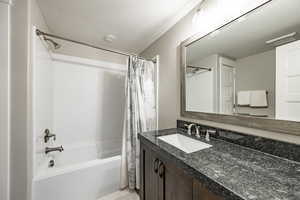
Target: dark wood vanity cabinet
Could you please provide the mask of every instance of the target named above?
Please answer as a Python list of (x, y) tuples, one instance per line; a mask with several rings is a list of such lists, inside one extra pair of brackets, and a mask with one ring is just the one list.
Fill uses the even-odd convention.
[(158, 185), (159, 183), (158, 169), (159, 161), (156, 154), (149, 149), (145, 147), (145, 146), (141, 144), (140, 159), (140, 182), (141, 180), (140, 193), (141, 199), (145, 200), (147, 199), (151, 200), (152, 199), (158, 199), (159, 189)]
[(141, 200), (222, 200), (222, 198), (215, 195), (208, 190), (198, 181), (194, 179), (189, 175), (185, 174), (183, 170), (178, 168), (171, 162), (169, 162), (160, 155), (152, 150), (151, 148), (141, 142), (140, 161), (140, 172), (141, 176), (140, 195)]
[(171, 164), (167, 162), (160, 156), (149, 148), (142, 144), (141, 145), (141, 161), (140, 165), (141, 169), (141, 185), (140, 190), (141, 200), (185, 200), (193, 199), (193, 179), (190, 177), (183, 174), (183, 172)]

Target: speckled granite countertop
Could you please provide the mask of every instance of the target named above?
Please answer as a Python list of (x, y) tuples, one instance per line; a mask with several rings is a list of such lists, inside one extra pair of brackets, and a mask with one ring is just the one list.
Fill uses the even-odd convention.
[(167, 157), (173, 160), (178, 166), (183, 169), (206, 185), (208, 189), (220, 195), (226, 199), (234, 200), (238, 199), (247, 200), (300, 200), (300, 163), (271, 155), (221, 140), (213, 139), (210, 142), (200, 139), (204, 142), (211, 144), (213, 147), (189, 154), (187, 154), (180, 150), (158, 139), (157, 136), (179, 133), (186, 134), (179, 129), (169, 129), (144, 133), (139, 134), (139, 138), (143, 141), (151, 145)]

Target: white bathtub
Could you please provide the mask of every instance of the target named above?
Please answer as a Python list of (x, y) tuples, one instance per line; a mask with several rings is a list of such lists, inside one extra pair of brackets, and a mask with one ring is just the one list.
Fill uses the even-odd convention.
[[(38, 172), (35, 176), (34, 181), (34, 200), (95, 200), (105, 195), (118, 191), (119, 187), (121, 160), (121, 156), (113, 156), (121, 152), (111, 151), (111, 158), (106, 152), (104, 157), (103, 154), (96, 151), (98, 144), (85, 145), (76, 145), (76, 148), (67, 145), (62, 153), (55, 153), (49, 157), (54, 157), (56, 165), (52, 168), (47, 167), (49, 166), (42, 165), (38, 168)], [(41, 156), (46, 157), (42, 152)]]
[(117, 156), (109, 158), (94, 160), (82, 163), (83, 164), (76, 164), (59, 168), (54, 168), (47, 171), (41, 174), (35, 178), (34, 185), (35, 190), (34, 195), (34, 200), (95, 200), (107, 194), (117, 191), (119, 187), (120, 172), (121, 156)]

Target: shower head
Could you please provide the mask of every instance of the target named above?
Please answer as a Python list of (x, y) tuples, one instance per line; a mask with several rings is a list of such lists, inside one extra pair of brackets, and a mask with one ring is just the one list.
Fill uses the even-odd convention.
[(58, 49), (62, 46), (53, 40), (44, 36), (44, 40), (51, 43), (53, 45), (54, 49)]

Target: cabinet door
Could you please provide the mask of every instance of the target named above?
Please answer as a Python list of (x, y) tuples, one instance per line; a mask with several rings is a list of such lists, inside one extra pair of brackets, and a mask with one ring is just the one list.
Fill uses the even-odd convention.
[(157, 200), (158, 198), (158, 174), (157, 176), (158, 171), (159, 159), (158, 161), (157, 155), (144, 145), (141, 145), (140, 161), (140, 165), (141, 169), (140, 172), (141, 183), (140, 190), (140, 196), (141, 200)]
[[(193, 200), (193, 179), (189, 176), (185, 174), (184, 174), (183, 170), (181, 170), (176, 167), (172, 164), (164, 162), (163, 161), (163, 166), (160, 165), (159, 172), (159, 200)], [(164, 173), (162, 175), (161, 173), (162, 169)]]
[(194, 180), (193, 187), (194, 189), (193, 200), (222, 200), (224, 199), (216, 195), (210, 191), (203, 185), (198, 181), (196, 180)]

